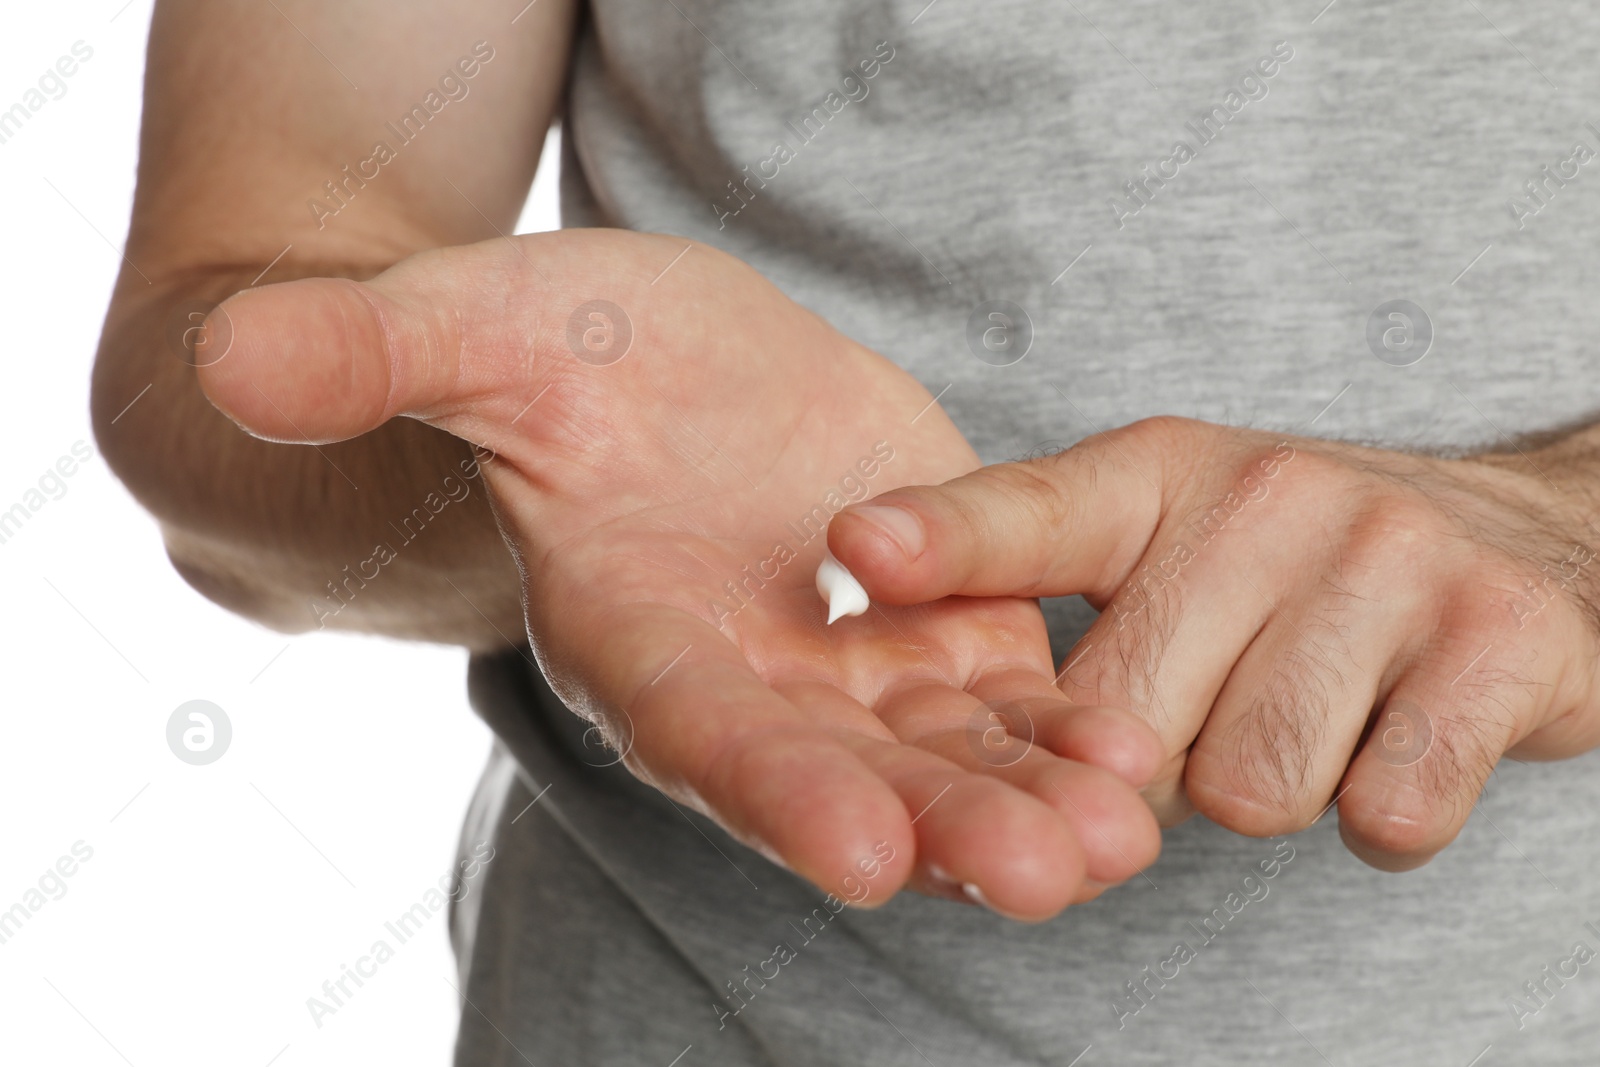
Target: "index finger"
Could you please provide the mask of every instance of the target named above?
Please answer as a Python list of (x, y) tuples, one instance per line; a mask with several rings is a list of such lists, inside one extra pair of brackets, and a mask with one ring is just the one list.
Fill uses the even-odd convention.
[(829, 527), (829, 547), (876, 601), (893, 604), (920, 603), (953, 594), (976, 596), (1050, 596), (1082, 594), (1097, 606), (1105, 604), (1134, 570), (1156, 532), (1168, 504), (1169, 458), (1193, 449), (1183, 441), (1192, 435), (1187, 420), (1156, 418), (1090, 438), (1064, 452), (1042, 458), (985, 467), (939, 486), (897, 488), (839, 513)]

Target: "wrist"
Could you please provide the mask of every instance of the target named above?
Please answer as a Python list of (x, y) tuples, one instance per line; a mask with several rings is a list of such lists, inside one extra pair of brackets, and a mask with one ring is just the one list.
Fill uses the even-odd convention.
[[(253, 438), (214, 406), (200, 389), (194, 353), (175, 341), (170, 320), (189, 309), (206, 308), (249, 286), (262, 267), (219, 266), (163, 275), (121, 286), (107, 317), (94, 374), (92, 409), (97, 442), (108, 465), (140, 503), (160, 521), (170, 560), (186, 582), (220, 605), (284, 632), (337, 627), (488, 649), (523, 637), (518, 576), (480, 484), (460, 477), (460, 464), (471, 456), (468, 444), (413, 420), (397, 419), (355, 439), (319, 449)], [(382, 265), (279, 263), (262, 283), (305, 277), (371, 277)], [(453, 486), (462, 496), (447, 508), (426, 508), (431, 536), (399, 544), (420, 501), (447, 498)], [(395, 562), (382, 567), (383, 580), (372, 582), (374, 545), (395, 544)]]
[(1571, 527), (1574, 535), (1591, 544), (1600, 544), (1600, 426), (1590, 426), (1566, 435), (1537, 439), (1468, 457), (1469, 461), (1517, 476), (1540, 499), (1556, 522), (1565, 527)]

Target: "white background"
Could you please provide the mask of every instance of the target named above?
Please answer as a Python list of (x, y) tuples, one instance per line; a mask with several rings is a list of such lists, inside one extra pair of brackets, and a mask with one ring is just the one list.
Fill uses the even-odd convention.
[[(459, 825), (490, 740), (464, 700), (465, 652), (325, 633), (288, 639), (224, 612), (188, 588), (169, 567), (155, 525), (110, 474), (97, 453), (0, 551), (0, 725), (0, 912), (14, 905), (79, 840), (94, 853), (0, 950), (0, 1062), (86, 1065), (448, 1064), (456, 1023), (455, 977), (442, 912), (318, 1029), (305, 1004), (451, 868)], [(17, 502), (78, 440), (94, 445), (87, 412), (88, 377), (99, 328), (117, 270), (131, 202), (150, 0), (8, 5), (0, 45), (0, 111), (10, 107), (78, 40), (95, 54), (0, 152), (0, 336), (5, 339), (0, 448), (0, 512)], [(232, 720), (233, 742), (219, 762), (198, 768), (179, 761), (166, 747), (165, 724), (176, 706), (195, 698), (216, 702)], [(553, 143), (518, 231), (557, 226)]]

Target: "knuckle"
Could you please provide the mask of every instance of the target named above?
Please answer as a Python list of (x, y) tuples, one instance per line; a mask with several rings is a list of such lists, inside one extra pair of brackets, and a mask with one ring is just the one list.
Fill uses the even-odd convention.
[(1435, 558), (1442, 545), (1452, 534), (1436, 505), (1417, 494), (1402, 492), (1381, 495), (1367, 503), (1350, 522), (1344, 552), (1345, 557), (1357, 565), (1401, 573), (1414, 573)]
[(1159, 729), (1177, 720), (1165, 701), (1159, 681), (1161, 663), (1178, 627), (1181, 591), (1175, 582), (1139, 580), (1137, 575), (1117, 591), (1083, 641), (1087, 650), (1061, 676), (1062, 687), (1069, 687), (1078, 702), (1140, 707)]
[(1293, 449), (1286, 441), (1273, 439), (1264, 435), (1252, 434), (1231, 459), (1231, 469), (1234, 484), (1247, 489), (1257, 481), (1274, 478), (1290, 461), (1301, 460), (1303, 466), (1326, 465), (1327, 460), (1317, 456), (1308, 456)]
[(1031, 528), (1053, 533), (1071, 528), (1079, 508), (1074, 501), (1082, 495), (1064, 491), (1076, 471), (1060, 471), (1063, 464), (1059, 455), (1038, 459), (1000, 465), (991, 469), (993, 484), (1010, 509)]
[(1158, 448), (1168, 448), (1187, 442), (1209, 425), (1198, 420), (1172, 415), (1155, 415), (1138, 420), (1112, 432), (1115, 436), (1124, 438), (1134, 443), (1152, 445)]
[(1501, 744), (1497, 743), (1510, 730), (1509, 709), (1500, 705), (1502, 699), (1492, 691), (1481, 695), (1473, 712), (1441, 719), (1435, 725), (1432, 743), (1427, 753), (1415, 764), (1420, 792), (1442, 816), (1455, 820), (1463, 820), (1474, 804), (1498, 761)]
[(1319, 732), (1315, 718), (1260, 702), (1236, 722), (1220, 752), (1191, 756), (1187, 785), (1195, 807), (1217, 823), (1250, 836), (1269, 836), (1299, 829), (1307, 822), (1305, 795), (1311, 779), (1312, 759)]
[(1505, 550), (1490, 550), (1485, 552), (1474, 573), (1479, 585), (1451, 605), (1455, 615), (1463, 620), (1463, 625), (1479, 628), (1481, 632), (1509, 631), (1514, 635), (1546, 634), (1575, 625), (1592, 635), (1600, 635), (1600, 598), (1595, 597), (1593, 574), (1585, 574), (1575, 555), (1547, 551), (1547, 559), (1539, 559), (1537, 550), (1525, 559), (1518, 559)]
[(1159, 415), (1146, 418), (1093, 436), (1080, 443), (1077, 449), (1096, 455), (1120, 473), (1135, 474), (1159, 484), (1188, 473), (1196, 459), (1216, 447), (1220, 428), (1200, 421), (1171, 415)]
[[(1515, 567), (1490, 560), (1470, 570), (1470, 579), (1448, 596), (1444, 606), (1451, 628), (1460, 633), (1488, 642), (1503, 634), (1516, 638), (1518, 632), (1539, 624), (1539, 617), (1552, 601), (1536, 597), (1525, 587), (1526, 578)], [(1474, 665), (1488, 668), (1490, 664)], [(1504, 658), (1500, 653), (1495, 659)]]
[(1244, 712), (1216, 739), (1204, 734), (1191, 761), (1190, 790), (1196, 806), (1214, 820), (1240, 832), (1260, 836), (1297, 830), (1312, 818), (1320, 801), (1317, 792), (1317, 756), (1325, 740), (1331, 699), (1329, 684), (1339, 673), (1320, 649), (1295, 647), (1288, 652), (1261, 693), (1255, 695)]

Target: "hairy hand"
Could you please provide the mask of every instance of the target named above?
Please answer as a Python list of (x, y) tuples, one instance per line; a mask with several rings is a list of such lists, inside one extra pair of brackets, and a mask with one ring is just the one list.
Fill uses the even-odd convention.
[(1044, 459), (988, 467), (934, 488), (904, 488), (844, 512), (832, 524), (829, 543), (877, 601), (917, 604), (951, 595), (1084, 595), (1103, 614), (1067, 659), (1062, 687), (1071, 700), (1134, 709), (1162, 734), (1168, 760), (1145, 794), (1167, 824), (1196, 809), (1243, 834), (1276, 835), (1307, 826), (1336, 799), (1347, 846), (1374, 866), (1400, 870), (1421, 864), (1455, 838), (1500, 757), (1545, 759), (1572, 756), (1599, 744), (1595, 533), (1586, 509), (1596, 471), (1591, 460), (1568, 461), (1567, 451), (1449, 460), (1163, 418), (1133, 424)]

